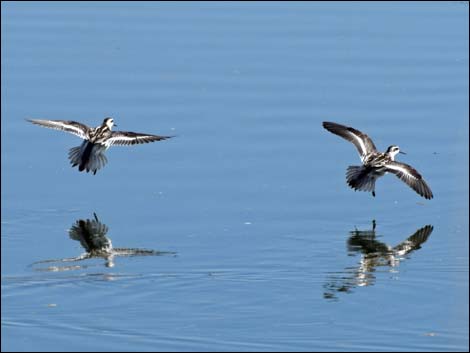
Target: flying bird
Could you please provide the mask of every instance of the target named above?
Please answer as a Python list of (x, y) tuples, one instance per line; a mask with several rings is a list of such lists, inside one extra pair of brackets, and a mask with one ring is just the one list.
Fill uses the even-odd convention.
[(107, 163), (107, 159), (104, 153), (111, 145), (130, 145), (146, 143), (163, 140), (173, 137), (174, 136), (162, 136), (122, 131), (112, 131), (113, 126), (116, 126), (112, 117), (106, 117), (100, 126), (93, 128), (81, 123), (74, 121), (56, 120), (26, 119), (32, 123), (44, 127), (59, 130), (73, 134), (83, 139), (83, 143), (79, 146), (70, 149), (69, 153), (69, 157), (72, 167), (78, 166), (79, 171), (91, 172), (95, 175), (97, 171)]
[(384, 153), (378, 152), (376, 147), (370, 137), (360, 131), (353, 128), (332, 122), (323, 122), (323, 127), (327, 130), (345, 139), (354, 144), (358, 151), (363, 165), (361, 166), (348, 166), (346, 176), (348, 185), (355, 190), (364, 191), (370, 191), (375, 198), (375, 184), (377, 179), (388, 173), (392, 173), (405, 183), (421, 196), (427, 199), (433, 199), (433, 193), (419, 172), (408, 164), (395, 161), (395, 157), (398, 153), (407, 154), (399, 150), (401, 149), (395, 145), (390, 145)]

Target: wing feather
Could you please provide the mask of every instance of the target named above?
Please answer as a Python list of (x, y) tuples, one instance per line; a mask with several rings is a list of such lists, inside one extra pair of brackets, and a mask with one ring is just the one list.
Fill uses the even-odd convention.
[(339, 124), (331, 122), (323, 122), (323, 127), (332, 133), (337, 135), (345, 139), (354, 144), (358, 151), (361, 157), (363, 157), (372, 152), (376, 152), (377, 151), (376, 147), (371, 139), (367, 135), (356, 129)]
[(59, 130), (73, 134), (83, 139), (88, 139), (88, 132), (90, 128), (86, 125), (75, 121), (55, 120), (31, 119), (27, 119), (27, 121), (40, 126), (57, 130)]
[(427, 199), (433, 199), (433, 194), (431, 190), (422, 177), (414, 168), (407, 164), (399, 162), (394, 161), (387, 164), (386, 167), (387, 172), (390, 172), (396, 175), (399, 179), (403, 181), (420, 195)]
[(108, 147), (114, 145), (130, 145), (148, 143), (168, 139), (174, 136), (161, 136), (148, 134), (144, 134), (131, 132), (113, 131), (110, 137), (106, 140), (104, 144)]

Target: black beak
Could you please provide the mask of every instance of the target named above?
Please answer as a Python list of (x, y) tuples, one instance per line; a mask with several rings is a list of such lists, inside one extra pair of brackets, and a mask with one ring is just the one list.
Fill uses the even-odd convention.
[(408, 153), (402, 152), (404, 151), (399, 151), (400, 154), (405, 154), (406, 155)]

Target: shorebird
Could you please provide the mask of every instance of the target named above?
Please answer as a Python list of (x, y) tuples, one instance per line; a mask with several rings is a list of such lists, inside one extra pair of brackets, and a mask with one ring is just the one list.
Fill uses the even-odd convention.
[(324, 297), (326, 299), (338, 300), (337, 293), (352, 293), (355, 288), (375, 285), (378, 279), (377, 273), (389, 272), (395, 274), (399, 273), (399, 265), (404, 261), (410, 258), (412, 253), (420, 249), (429, 238), (433, 230), (433, 225), (427, 225), (418, 229), (413, 234), (396, 246), (392, 246), (382, 241), (376, 233), (376, 223), (374, 219), (372, 222), (372, 229), (366, 230), (355, 230), (350, 232), (350, 236), (347, 241), (348, 256), (354, 256), (360, 253), (360, 260), (353, 266), (349, 265), (342, 271), (336, 270), (330, 274), (325, 286)]
[(81, 145), (70, 149), (69, 153), (69, 157), (72, 167), (78, 166), (79, 171), (93, 172), (94, 174), (107, 163), (107, 159), (104, 153), (111, 145), (130, 145), (153, 142), (167, 139), (173, 136), (159, 136), (155, 135), (121, 131), (112, 131), (112, 127), (115, 126), (113, 118), (107, 117), (100, 126), (93, 128), (81, 123), (73, 121), (55, 120), (27, 119), (31, 123), (44, 127), (64, 131), (75, 135), (85, 140)]
[(378, 152), (372, 140), (365, 134), (353, 128), (331, 122), (323, 122), (323, 127), (332, 133), (337, 135), (349, 141), (354, 144), (358, 151), (363, 165), (361, 166), (348, 166), (346, 175), (348, 185), (355, 190), (366, 191), (371, 191), (375, 198), (375, 184), (376, 180), (388, 172), (394, 174), (420, 195), (427, 199), (432, 199), (433, 195), (431, 190), (422, 177), (414, 168), (407, 164), (395, 161), (395, 156), (399, 153), (405, 154), (397, 145), (390, 145), (385, 153)]
[[(172, 252), (152, 250), (148, 249), (130, 248), (117, 248), (113, 247), (111, 239), (107, 235), (108, 231), (108, 227), (98, 219), (97, 214), (93, 212), (94, 218), (90, 219), (78, 219), (69, 230), (69, 235), (70, 239), (80, 242), (81, 246), (85, 249), (85, 253), (75, 257), (58, 259), (45, 260), (34, 262), (30, 266), (35, 268), (36, 271), (67, 271), (81, 269), (97, 265), (80, 265), (74, 262), (95, 258), (101, 258), (105, 259), (105, 267), (115, 267), (114, 258), (120, 256), (132, 257), (135, 256), (148, 256), (175, 255), (176, 253)], [(37, 265), (47, 263), (58, 263), (52, 266), (38, 268)], [(70, 265), (58, 265), (61, 263), (73, 263)]]

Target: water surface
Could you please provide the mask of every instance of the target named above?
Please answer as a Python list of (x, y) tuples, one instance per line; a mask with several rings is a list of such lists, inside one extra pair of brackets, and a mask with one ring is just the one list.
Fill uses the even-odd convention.
[[(229, 350), (468, 351), (468, 122), (469, 115), (468, 4), (459, 2), (435, 3), (222, 3), (118, 2), (114, 3), (3, 2), (2, 15), (2, 351)], [(418, 168), (436, 195), (431, 202), (420, 197), (395, 177), (388, 174), (377, 183), (376, 197), (349, 189), (345, 182), (346, 167), (361, 163), (352, 145), (321, 128), (324, 120), (351, 125), (370, 135), (380, 151), (395, 143), (408, 153), (399, 159)], [(68, 149), (80, 144), (78, 137), (28, 124), (26, 118), (67, 119), (98, 126), (105, 116), (112, 116), (122, 130), (177, 136), (170, 140), (132, 147), (112, 147), (107, 153), (109, 163), (94, 176), (71, 168), (67, 159)], [(94, 212), (109, 229), (107, 235), (115, 248), (147, 249), (175, 254), (162, 256), (116, 256), (112, 263), (99, 256), (72, 262), (36, 262), (74, 258), (86, 251), (69, 236), (69, 229), (80, 219), (92, 219)], [(408, 238), (414, 241), (409, 251), (399, 251)]]

